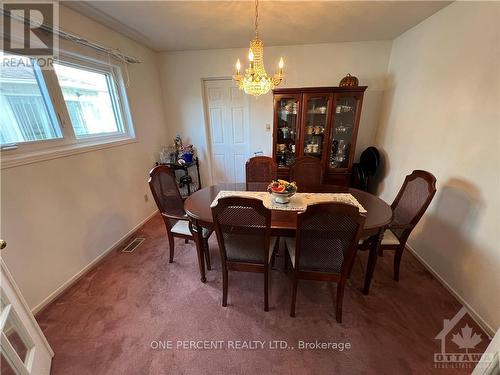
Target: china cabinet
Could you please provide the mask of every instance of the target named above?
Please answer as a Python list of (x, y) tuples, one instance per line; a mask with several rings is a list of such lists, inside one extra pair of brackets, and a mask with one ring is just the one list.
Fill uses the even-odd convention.
[(289, 179), (289, 168), (298, 156), (310, 156), (317, 157), (320, 161), (323, 169), (324, 183), (346, 186), (350, 185), (352, 163), (353, 163), (364, 92), (367, 86), (344, 88), (340, 87), (296, 88), (277, 89), (273, 91), (274, 101), (273, 157), (278, 165), (278, 178)]

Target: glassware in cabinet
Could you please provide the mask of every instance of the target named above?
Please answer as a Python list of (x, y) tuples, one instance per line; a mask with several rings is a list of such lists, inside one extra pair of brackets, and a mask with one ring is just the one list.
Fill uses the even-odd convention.
[(276, 143), (275, 147), (276, 153), (276, 161), (279, 167), (287, 167), (293, 164), (297, 153), (296, 146), (296, 142), (298, 135), (298, 128), (300, 108), (300, 100), (293, 97), (281, 97), (278, 102), (276, 137)]
[(335, 99), (335, 110), (333, 116), (333, 123), (330, 134), (329, 158), (328, 163), (330, 169), (349, 168), (349, 163), (351, 159), (351, 152), (353, 152), (353, 141), (355, 138), (358, 111), (358, 98), (351, 96), (340, 96)]
[(326, 144), (325, 137), (328, 133), (329, 123), (329, 111), (331, 98), (331, 94), (304, 94), (304, 100), (305, 106), (302, 124), (303, 124), (302, 132), (303, 136), (301, 141), (303, 155), (316, 157), (323, 160), (324, 151)]

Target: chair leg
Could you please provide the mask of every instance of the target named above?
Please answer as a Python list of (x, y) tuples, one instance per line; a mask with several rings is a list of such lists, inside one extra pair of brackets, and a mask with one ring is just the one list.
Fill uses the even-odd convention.
[(174, 256), (174, 252), (175, 242), (174, 237), (170, 234), (168, 232), (169, 248), (169, 263), (173, 263)]
[(288, 250), (285, 243), (284, 250), (284, 257), (283, 270), (286, 274), (288, 272), (289, 268), (289, 263), (290, 263)]
[(378, 252), (378, 256), (383, 257), (384, 254), (383, 253), (384, 251), (383, 246), (380, 246)]
[(293, 276), (292, 291), (291, 310), (290, 315), (291, 317), (295, 317), (295, 313), (296, 299), (298, 284), (298, 279), (296, 275)]
[(273, 249), (273, 253), (271, 259), (271, 267), (274, 268), (275, 266), (276, 257), (279, 256), (280, 256), (280, 237), (277, 237), (276, 242), (276, 243)]
[(394, 279), (395, 281), (399, 281), (400, 277), (400, 265), (402, 257), (403, 252), (405, 248), (405, 245), (400, 245), (396, 250), (394, 258)]
[(269, 310), (269, 267), (266, 267), (264, 271), (264, 311), (268, 312)]
[(211, 270), (211, 260), (210, 253), (209, 249), (208, 238), (207, 238), (203, 240), (204, 250), (206, 262), (207, 270)]
[(343, 301), (345, 285), (345, 281), (341, 280), (337, 285), (336, 309), (336, 320), (338, 323), (342, 323), (342, 313)]
[(223, 264), (223, 291), (222, 306), (225, 307), (227, 306), (228, 286), (228, 272), (227, 268), (225, 264)]

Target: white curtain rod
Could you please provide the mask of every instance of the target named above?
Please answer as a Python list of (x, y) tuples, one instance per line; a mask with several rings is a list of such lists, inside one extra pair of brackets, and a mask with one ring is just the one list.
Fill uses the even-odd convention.
[[(123, 62), (131, 64), (141, 63), (141, 61), (135, 57), (126, 54), (117, 49), (107, 47), (97, 43), (91, 41), (83, 37), (76, 34), (65, 31), (59, 28), (55, 28), (52, 26), (44, 24), (38, 28), (58, 36), (66, 40), (72, 41), (76, 43), (93, 49), (107, 54)], [(9, 17), (18, 21), (24, 23), (34, 24), (34, 22), (24, 17), (13, 15), (9, 13), (5, 10), (2, 11), (4, 17)]]

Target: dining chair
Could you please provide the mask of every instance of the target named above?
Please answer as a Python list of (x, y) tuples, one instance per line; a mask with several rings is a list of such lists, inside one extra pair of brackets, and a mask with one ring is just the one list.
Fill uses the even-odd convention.
[(277, 243), (276, 237), (271, 237), (271, 211), (264, 207), (263, 202), (259, 199), (239, 197), (225, 197), (218, 200), (217, 205), (212, 208), (213, 220), (221, 257), (223, 276), (223, 291), (222, 306), (227, 306), (228, 288), (228, 271), (258, 272), (264, 274), (264, 310), (269, 312), (269, 284), (271, 264), (270, 260)]
[(265, 191), (267, 187), (272, 180), (277, 178), (277, 165), (275, 161), (270, 157), (264, 156), (255, 156), (246, 161), (246, 191)]
[[(169, 243), (169, 262), (172, 263), (174, 257), (175, 237), (182, 238), (187, 242), (194, 239), (191, 231), (195, 231), (190, 222), (184, 210), (184, 201), (180, 194), (175, 176), (175, 172), (171, 167), (160, 165), (153, 168), (150, 172), (150, 177), (148, 182), (153, 196), (165, 224)], [(211, 268), (208, 239), (213, 231), (203, 228), (202, 232), (203, 243), (199, 245), (203, 246), (208, 270), (212, 269)]]
[(384, 250), (395, 250), (394, 265), (394, 279), (399, 282), (400, 274), (400, 265), (403, 253), (409, 236), (425, 212), (432, 200), (436, 192), (436, 179), (434, 175), (429, 172), (422, 170), (415, 170), (409, 175), (407, 175), (401, 188), (395, 199), (391, 205), (393, 212), (393, 218), (389, 228), (385, 230), (384, 235), (379, 250), (379, 255), (383, 255)]
[(346, 282), (350, 275), (354, 263), (358, 242), (364, 226), (365, 216), (359, 212), (358, 207), (342, 203), (325, 202), (311, 205), (304, 212), (297, 214), (297, 230), (295, 238), (285, 237), (285, 245), (292, 268), (292, 295), (290, 316), (295, 317), (295, 311), (298, 283), (300, 279), (333, 282), (337, 282), (336, 309), (336, 321), (342, 323), (342, 310), (344, 291)]
[(323, 174), (320, 159), (315, 157), (309, 156), (302, 156), (296, 158), (294, 163), (290, 168), (290, 180), (296, 182), (299, 189), (300, 189), (300, 186), (309, 185), (321, 185), (323, 178)]

